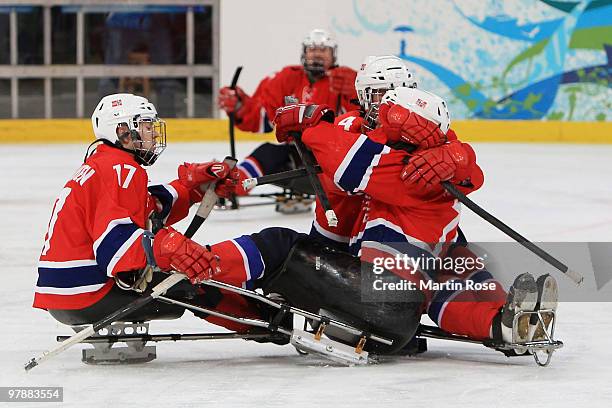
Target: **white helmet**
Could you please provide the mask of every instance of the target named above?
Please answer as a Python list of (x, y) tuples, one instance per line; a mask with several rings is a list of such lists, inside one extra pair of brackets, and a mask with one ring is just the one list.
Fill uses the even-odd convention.
[(403, 60), (395, 56), (389, 55), (383, 56), (367, 56), (357, 73), (355, 84), (359, 102), (364, 112), (364, 122), (363, 127), (367, 130), (371, 130), (376, 127), (379, 105), (385, 92), (398, 87), (404, 87), (417, 88), (417, 83), (414, 76), (406, 66)]
[(450, 127), (450, 115), (445, 101), (440, 97), (430, 92), (418, 89), (406, 87), (399, 87), (394, 89), (387, 91), (383, 97), (381, 103), (390, 103), (397, 104), (412, 111), (430, 121), (436, 123), (445, 135)]
[(355, 86), (360, 104), (366, 112), (372, 103), (376, 103), (373, 99), (373, 94), (379, 91), (381, 97), (387, 90), (402, 87), (417, 88), (417, 83), (414, 76), (406, 66), (403, 60), (395, 56), (389, 55), (383, 56), (368, 56), (362, 64), (360, 69), (357, 74), (355, 82)]
[(337, 55), (337, 43), (330, 33), (322, 29), (314, 29), (307, 34), (302, 43), (302, 52), (301, 61), (306, 72), (310, 75), (316, 78), (320, 78), (325, 74), (325, 70), (321, 63), (317, 61), (306, 61), (306, 49), (314, 47), (321, 47), (319, 48), (327, 47), (332, 50), (332, 66), (336, 65)]
[[(105, 140), (116, 144), (119, 140), (130, 136), (134, 146), (133, 151), (137, 159), (144, 165), (152, 165), (166, 147), (166, 133), (165, 122), (159, 119), (155, 106), (143, 97), (125, 93), (108, 95), (102, 98), (96, 107), (92, 115), (92, 125), (96, 138)], [(142, 139), (145, 132), (149, 137)]]

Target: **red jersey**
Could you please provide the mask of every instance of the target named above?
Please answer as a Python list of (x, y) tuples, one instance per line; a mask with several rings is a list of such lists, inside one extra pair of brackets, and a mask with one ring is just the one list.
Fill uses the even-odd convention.
[[(273, 128), (272, 123), (276, 110), (285, 105), (284, 96), (293, 96), (301, 103), (327, 104), (334, 110), (338, 109), (339, 94), (330, 90), (330, 81), (327, 75), (311, 84), (302, 65), (286, 66), (276, 74), (261, 81), (252, 97), (245, 104), (240, 113), (240, 117), (235, 121), (238, 128), (244, 131), (255, 132), (270, 132)], [(339, 113), (356, 109), (360, 107), (350, 102), (358, 97), (355, 90), (351, 96), (340, 95)]]
[[(448, 195), (444, 195), (435, 200), (425, 201), (412, 195), (410, 190), (399, 177), (408, 153), (404, 151), (394, 150), (384, 144), (384, 136), (378, 132), (372, 132), (368, 135), (346, 132), (340, 127), (326, 123), (304, 130), (302, 140), (313, 152), (327, 177), (331, 179), (337, 188), (350, 194), (363, 194), (359, 217), (351, 220), (354, 222), (349, 243), (351, 253), (358, 255), (361, 251), (362, 242), (383, 243), (387, 242), (408, 243), (419, 243), (424, 246), (444, 242), (450, 242), (456, 239), (461, 207), (457, 200)], [(474, 171), (470, 178), (471, 182), (470, 186), (457, 186), (466, 194), (479, 188), (485, 180), (479, 166), (474, 166)], [(340, 213), (337, 218), (342, 222)]]
[(161, 204), (161, 214), (168, 225), (185, 217), (191, 204), (190, 191), (177, 181), (167, 184), (148, 187), (148, 177), (146, 172), (135, 160), (132, 154), (106, 145), (100, 145), (65, 185), (54, 205), (38, 267), (38, 278), (33, 307), (47, 309), (82, 309), (100, 300), (114, 285), (114, 276), (119, 272), (138, 270), (146, 266), (146, 260), (141, 241), (150, 213)]
[[(330, 204), (338, 218), (338, 225), (335, 227), (328, 226), (324, 210), (318, 197), (316, 198), (315, 215), (310, 233), (311, 236), (316, 236), (319, 240), (327, 242), (334, 247), (348, 252), (349, 248), (349, 243), (355, 223), (359, 218), (360, 213), (363, 206), (364, 194), (352, 194), (345, 191), (336, 186), (331, 178), (324, 173), (318, 176), (328, 197)], [(361, 126), (363, 119), (358, 110), (353, 110), (337, 117), (335, 120), (335, 125), (339, 126), (343, 131), (357, 133), (361, 131)]]

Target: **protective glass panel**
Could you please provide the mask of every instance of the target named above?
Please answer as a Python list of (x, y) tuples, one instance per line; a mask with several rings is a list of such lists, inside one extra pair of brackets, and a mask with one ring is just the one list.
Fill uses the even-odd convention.
[(52, 117), (57, 118), (71, 118), (76, 117), (76, 79), (52, 79)]
[(0, 79), (0, 119), (5, 119), (11, 117), (11, 110), (10, 89), (10, 80), (6, 79)]
[(194, 7), (194, 62), (197, 64), (212, 64), (212, 52), (213, 48), (212, 33), (212, 7), (206, 6)]
[(52, 44), (52, 64), (76, 64), (76, 40), (77, 36), (76, 27), (76, 14), (66, 12), (63, 7), (54, 7), (51, 9), (52, 19), (52, 26), (51, 30)]
[(8, 11), (6, 12), (2, 12), (2, 8), (0, 8), (0, 64), (10, 64), (10, 20)]
[(85, 8), (85, 64), (186, 64), (186, 14), (187, 8), (182, 6), (149, 6), (127, 5), (111, 5)]
[(19, 118), (40, 118), (44, 117), (44, 79), (33, 79), (28, 78), (18, 80), (19, 94)]
[(195, 78), (194, 83), (194, 116), (208, 118), (212, 117), (213, 113), (213, 108), (215, 101), (213, 100), (212, 87), (212, 78)]
[(17, 19), (18, 64), (43, 64), (43, 15), (41, 7), (23, 7), (18, 8)]

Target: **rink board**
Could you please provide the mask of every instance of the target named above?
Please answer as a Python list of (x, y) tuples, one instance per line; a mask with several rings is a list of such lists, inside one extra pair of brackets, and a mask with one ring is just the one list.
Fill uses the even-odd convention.
[[(473, 142), (550, 143), (589, 143), (608, 144), (612, 143), (612, 122), (526, 121), (475, 120), (452, 121), (451, 126), (464, 141)], [(9, 119), (0, 121), (0, 143), (49, 143), (86, 142), (93, 139), (90, 119)], [(167, 119), (168, 140), (175, 142), (228, 141), (228, 121), (224, 119)], [(240, 141), (270, 141), (275, 138), (272, 133), (264, 134), (243, 132), (236, 129), (236, 139)]]

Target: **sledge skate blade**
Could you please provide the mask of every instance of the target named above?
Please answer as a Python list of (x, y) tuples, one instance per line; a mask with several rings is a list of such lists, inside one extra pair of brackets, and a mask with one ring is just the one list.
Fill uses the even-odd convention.
[(156, 359), (156, 346), (144, 346), (136, 347), (128, 344), (126, 347), (108, 347), (111, 345), (95, 344), (94, 348), (82, 349), (82, 362), (86, 364), (95, 365), (108, 365), (131, 364), (137, 364), (149, 362)]
[(368, 354), (365, 350), (357, 353), (355, 348), (345, 344), (323, 337), (317, 340), (314, 334), (298, 329), (294, 329), (291, 336), (290, 343), (298, 350), (307, 353), (311, 353), (320, 355), (328, 359), (348, 366), (357, 365), (365, 365), (369, 363)]
[[(101, 343), (95, 342), (96, 339), (107, 335), (119, 337), (126, 335), (148, 335), (149, 327), (149, 323), (115, 322), (99, 330), (95, 335), (83, 341), (85, 344), (91, 344), (94, 348), (87, 348), (82, 350), (82, 362), (86, 364), (99, 365), (134, 364), (145, 363), (156, 359), (156, 345), (146, 346), (146, 341), (134, 341), (126, 342), (126, 346), (120, 346), (115, 343)], [(78, 327), (73, 329), (78, 331)], [(93, 342), (88, 343), (88, 339)]]

